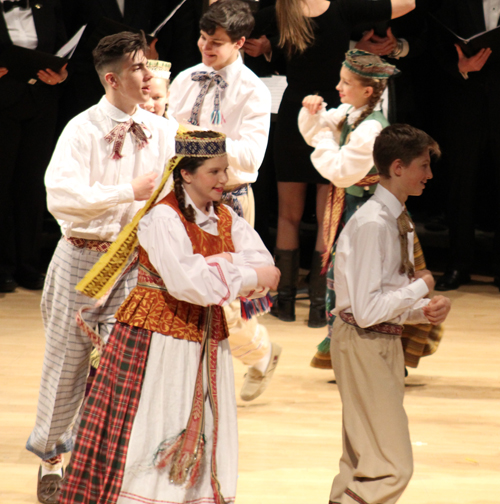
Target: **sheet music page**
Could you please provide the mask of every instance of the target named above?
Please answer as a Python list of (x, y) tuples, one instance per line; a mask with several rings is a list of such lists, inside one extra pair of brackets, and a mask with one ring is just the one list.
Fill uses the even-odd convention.
[(83, 25), (76, 33), (67, 43), (62, 46), (56, 54), (56, 56), (61, 57), (66, 57), (71, 58), (77, 45), (80, 40), (83, 33), (87, 25)]
[(187, 0), (182, 0), (172, 11), (157, 27), (150, 35), (154, 37), (156, 37), (157, 34), (164, 26), (174, 15), (177, 11), (186, 1)]
[(285, 90), (287, 86), (287, 81), (286, 76), (274, 75), (270, 77), (264, 77), (260, 80), (267, 86), (271, 93), (272, 101), (271, 113), (277, 113)]

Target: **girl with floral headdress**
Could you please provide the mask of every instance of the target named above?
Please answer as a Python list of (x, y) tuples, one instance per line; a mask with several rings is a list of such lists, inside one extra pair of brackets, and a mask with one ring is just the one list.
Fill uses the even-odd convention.
[(335, 317), (331, 312), (335, 306), (335, 293), (333, 289), (334, 243), (342, 227), (359, 207), (370, 198), (374, 191), (378, 178), (372, 155), (375, 139), (384, 127), (389, 124), (381, 110), (381, 98), (389, 78), (398, 72), (397, 68), (379, 57), (365, 51), (353, 49), (347, 52), (340, 73), (340, 80), (336, 88), (339, 92), (342, 104), (337, 108), (326, 110), (326, 104), (321, 96), (311, 95), (305, 97), (298, 121), (300, 130), (306, 142), (315, 149), (311, 155), (312, 164), (321, 175), (331, 182), (324, 219), (323, 235), (326, 247), (323, 256), (323, 267), (327, 269), (327, 285), (326, 308), (328, 327), (328, 335), (319, 346), (318, 351), (310, 364), (314, 367), (331, 369), (330, 350), (331, 331)]
[(141, 107), (159, 116), (167, 117), (167, 110), (169, 94), (170, 76), (171, 63), (169, 62), (158, 60), (148, 60), (147, 67), (153, 74), (155, 76), (149, 81), (150, 93), (150, 99), (144, 104)]
[(174, 169), (174, 190), (154, 205), (140, 221), (137, 233), (139, 244), (139, 269), (137, 286), (122, 305), (116, 315), (117, 322), (102, 355), (96, 377), (83, 413), (78, 435), (62, 491), (61, 504), (105, 502), (109, 504), (139, 502), (203, 502), (217, 504), (234, 503), (236, 487), (238, 453), (236, 409), (232, 361), (223, 306), (239, 296), (262, 296), (279, 282), (279, 271), (256, 232), (227, 206), (219, 204), (227, 178), (227, 160), (224, 134), (202, 131), (181, 133), (176, 136), (176, 155), (165, 170)]

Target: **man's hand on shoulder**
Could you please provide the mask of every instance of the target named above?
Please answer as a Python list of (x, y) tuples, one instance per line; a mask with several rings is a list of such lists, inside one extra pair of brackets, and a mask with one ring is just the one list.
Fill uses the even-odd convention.
[(150, 171), (150, 173), (140, 176), (131, 181), (134, 193), (134, 200), (139, 201), (147, 200), (152, 194), (155, 188), (155, 180), (158, 176), (158, 174)]
[(432, 325), (437, 325), (443, 322), (446, 318), (451, 308), (451, 303), (450, 299), (441, 295), (439, 295), (432, 298), (428, 305), (422, 309), (424, 314), (429, 321)]

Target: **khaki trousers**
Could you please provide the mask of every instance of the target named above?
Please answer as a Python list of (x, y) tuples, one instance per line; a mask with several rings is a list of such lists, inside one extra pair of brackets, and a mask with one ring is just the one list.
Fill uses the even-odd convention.
[(346, 324), (338, 316), (334, 323), (331, 345), (332, 363), (343, 406), (343, 451), (339, 465), (340, 472), (334, 479), (330, 496), (330, 504), (395, 504), (410, 481), (413, 470), (413, 459), (407, 417), (403, 406), (404, 390), (404, 358), (400, 337), (372, 332)]
[[(224, 307), (229, 330), (229, 342), (232, 355), (248, 366), (250, 366), (256, 363), (268, 354), (270, 345), (269, 335), (266, 328), (258, 323), (256, 317), (248, 321), (241, 318), (241, 310), (239, 298), (228, 305)], [(254, 195), (250, 186), (247, 195), (237, 196), (238, 200), (242, 207), (244, 218), (253, 228), (255, 219), (255, 210)]]

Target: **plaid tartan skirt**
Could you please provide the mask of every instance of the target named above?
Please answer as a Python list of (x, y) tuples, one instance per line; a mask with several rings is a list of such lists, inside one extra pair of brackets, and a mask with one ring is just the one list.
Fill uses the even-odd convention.
[[(212, 416), (208, 398), (205, 403), (205, 424), (206, 448), (198, 482), (190, 489), (169, 482), (169, 467), (160, 470), (154, 466), (155, 455), (177, 437), (186, 426), (191, 408), (201, 345), (196, 342), (191, 342), (117, 323), (104, 352), (84, 413), (63, 488), (60, 504), (80, 503), (93, 504), (168, 504), (172, 503), (209, 504), (213, 502), (213, 493), (210, 483), (210, 456), (212, 445)], [(232, 363), (228, 340), (219, 343), (218, 354), (217, 383), (219, 398), (219, 439), (217, 447), (217, 459), (218, 477), (226, 503), (234, 502), (236, 489), (238, 456), (236, 406)]]

